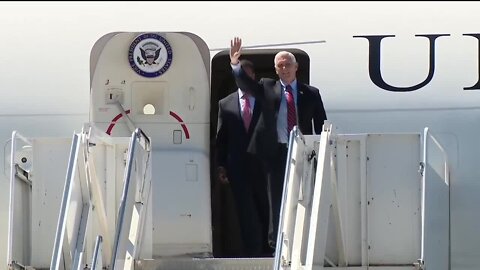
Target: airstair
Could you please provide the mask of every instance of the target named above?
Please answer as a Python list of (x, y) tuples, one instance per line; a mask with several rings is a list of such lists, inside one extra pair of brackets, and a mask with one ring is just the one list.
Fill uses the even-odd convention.
[[(320, 135), (303, 135), (295, 128), (290, 137), (276, 254), (274, 258), (213, 258), (212, 237), (209, 152), (210, 106), (208, 48), (200, 38), (188, 33), (111, 33), (101, 38), (92, 49), (90, 122), (70, 138), (29, 138), (16, 131), (12, 134), (10, 154), (10, 186), (7, 260), (9, 269), (164, 269), (261, 270), (265, 269), (447, 270), (450, 264), (450, 198), (448, 158), (440, 143), (428, 128), (421, 133), (381, 134), (377, 133), (343, 134), (327, 120)], [(172, 47), (176, 57), (168, 72), (158, 77), (143, 78), (126, 56), (139, 43), (146, 50), (155, 44), (165, 50)], [(139, 55), (136, 62), (146, 65)]]
[[(151, 189), (151, 148), (150, 141), (140, 129), (136, 129), (130, 138), (111, 138), (94, 135), (94, 129), (90, 128), (85, 132), (74, 134), (69, 155), (65, 150), (68, 141), (61, 139), (34, 139), (30, 141), (14, 131), (12, 138), (12, 158), (8, 258), (11, 268), (25, 268), (29, 266), (36, 269), (81, 269), (90, 264), (92, 269), (100, 269), (111, 264), (112, 269), (133, 269), (133, 262), (141, 256), (151, 256), (151, 249), (148, 244), (140, 251), (144, 244), (142, 239), (151, 239), (151, 225), (146, 227), (147, 220), (151, 221), (151, 210), (149, 204)], [(55, 168), (64, 164), (58, 164), (58, 157), (69, 161), (65, 170)], [(120, 197), (115, 194), (116, 190), (121, 190)], [(16, 147), (19, 140), (24, 146)], [(85, 243), (96, 243), (90, 247)], [(28, 167), (27, 162), (36, 164)], [(114, 213), (112, 209), (118, 209), (118, 213)], [(146, 231), (147, 238), (142, 235)]]
[(450, 261), (449, 170), (446, 152), (432, 133), (426, 127), (423, 134), (336, 134), (336, 128), (326, 120), (320, 140), (315, 136), (305, 136), (295, 129), (290, 137), (281, 216), (274, 269), (375, 269), (379, 270), (408, 269), (449, 269)]
[[(336, 134), (333, 125), (326, 121), (322, 135), (303, 135), (295, 128), (290, 138), (280, 225), (275, 258), (239, 258), (235, 259), (188, 256), (175, 256), (153, 257), (151, 237), (152, 219), (148, 204), (151, 200), (151, 142), (140, 129), (136, 129), (130, 138), (110, 138), (96, 135), (93, 128), (73, 136), (69, 155), (64, 149), (68, 140), (28, 139), (15, 132), (12, 136), (12, 164), (9, 253), (10, 268), (16, 269), (78, 269), (86, 267), (90, 269), (228, 269), (369, 269), (381, 270), (449, 269), (449, 176), (448, 159), (442, 147), (427, 127), (422, 134)], [(39, 176), (52, 174), (52, 169), (60, 164), (53, 163), (44, 172), (35, 166), (38, 159), (41, 166), (47, 166), (46, 156), (53, 154), (69, 159), (65, 183), (50, 182), (52, 178)], [(113, 184), (103, 181), (108, 173), (119, 174), (124, 170), (123, 180)], [(115, 218), (105, 211), (111, 202), (119, 201)], [(53, 197), (48, 195), (64, 183), (63, 197)], [(120, 198), (107, 191), (122, 189)], [(57, 226), (52, 226), (57, 219)]]

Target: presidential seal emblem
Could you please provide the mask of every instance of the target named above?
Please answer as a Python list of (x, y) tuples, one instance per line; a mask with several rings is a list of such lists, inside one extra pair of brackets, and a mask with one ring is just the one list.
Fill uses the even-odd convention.
[(147, 33), (136, 37), (130, 46), (128, 54), (128, 57), (130, 65), (135, 72), (142, 76), (151, 78), (160, 76), (168, 70), (172, 62), (172, 48), (165, 38), (157, 34), (151, 33)]

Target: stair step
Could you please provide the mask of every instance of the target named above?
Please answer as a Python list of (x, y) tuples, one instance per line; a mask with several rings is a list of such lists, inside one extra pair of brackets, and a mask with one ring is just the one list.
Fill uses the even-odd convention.
[(137, 270), (193, 270), (197, 269), (206, 270), (270, 270), (273, 268), (274, 258), (163, 258), (161, 259), (145, 259), (136, 261), (135, 268)]

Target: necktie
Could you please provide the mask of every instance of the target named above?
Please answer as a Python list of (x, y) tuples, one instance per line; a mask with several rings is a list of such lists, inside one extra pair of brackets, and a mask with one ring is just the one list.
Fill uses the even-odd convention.
[(292, 91), (292, 87), (288, 84), (286, 87), (286, 91), (287, 111), (287, 131), (289, 135), (290, 133), (290, 132), (296, 124), (296, 113), (295, 104)]
[(244, 99), (243, 119), (244, 126), (246, 131), (248, 132), (252, 116), (252, 113), (250, 104), (249, 95), (245, 94), (244, 94), (242, 98)]

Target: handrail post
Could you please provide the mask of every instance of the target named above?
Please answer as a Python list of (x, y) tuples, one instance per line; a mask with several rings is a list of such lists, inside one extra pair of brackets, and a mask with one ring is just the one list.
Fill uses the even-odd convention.
[(13, 224), (14, 214), (15, 192), (15, 182), (16, 184), (15, 177), (16, 173), (15, 162), (15, 155), (17, 142), (16, 141), (17, 138), (21, 140), (26, 144), (32, 146), (32, 142), (20, 134), (16, 130), (12, 132), (11, 140), (10, 169), (10, 178), (9, 197), (8, 232), (7, 239), (8, 237), (7, 244), (8, 242), (7, 251), (7, 264), (10, 265), (13, 261)]
[(129, 149), (125, 171), (124, 178), (124, 183), (120, 206), (118, 213), (118, 221), (115, 232), (114, 242), (111, 261), (111, 268), (115, 270), (116, 264), (116, 259), (118, 255), (119, 249), (120, 239), (123, 227), (123, 221), (125, 218), (125, 213), (127, 205), (127, 201), (131, 183), (131, 178), (133, 161), (136, 149), (137, 141), (145, 151), (149, 152), (151, 147), (149, 138), (146, 135), (141, 129), (137, 128), (132, 134), (129, 144)]
[(63, 251), (63, 245), (65, 237), (66, 221), (67, 218), (66, 213), (68, 206), (68, 202), (71, 195), (71, 185), (75, 176), (75, 175), (80, 137), (78, 134), (74, 134), (73, 136), (66, 178), (62, 199), (56, 233), (50, 269), (59, 269), (60, 266), (61, 254)]
[(286, 166), (285, 174), (284, 178), (283, 193), (279, 216), (279, 221), (277, 234), (275, 254), (274, 261), (274, 270), (280, 269), (281, 265), (281, 260), (283, 241), (284, 237), (283, 232), (283, 222), (286, 209), (285, 210), (286, 204), (285, 206), (286, 199), (288, 195), (288, 189), (290, 170), (290, 166), (289, 166), (292, 154), (292, 150), (295, 137), (300, 133), (297, 126), (295, 126), (290, 133), (288, 147), (287, 157), (285, 166)]
[(97, 270), (97, 264), (100, 264), (98, 270), (101, 270), (103, 266), (102, 254), (103, 244), (103, 239), (101, 235), (98, 235), (96, 239), (95, 246), (93, 253), (92, 261), (91, 266), (91, 270)]

